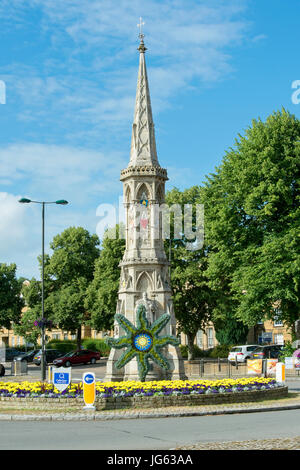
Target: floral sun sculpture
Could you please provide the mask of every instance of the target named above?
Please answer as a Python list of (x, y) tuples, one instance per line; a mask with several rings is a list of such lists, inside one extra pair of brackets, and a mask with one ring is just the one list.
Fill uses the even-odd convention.
[(137, 309), (136, 316), (136, 327), (123, 315), (116, 313), (115, 318), (121, 327), (127, 332), (127, 336), (122, 336), (118, 338), (108, 338), (107, 341), (110, 346), (118, 349), (127, 348), (119, 359), (115, 364), (116, 368), (121, 368), (135, 357), (137, 358), (140, 381), (144, 382), (149, 370), (149, 357), (162, 368), (167, 370), (171, 367), (168, 361), (159, 350), (170, 343), (175, 346), (179, 345), (179, 341), (176, 337), (167, 335), (158, 337), (158, 333), (166, 326), (170, 319), (170, 314), (162, 314), (156, 321), (149, 325), (146, 315), (146, 309), (144, 305), (140, 305)]

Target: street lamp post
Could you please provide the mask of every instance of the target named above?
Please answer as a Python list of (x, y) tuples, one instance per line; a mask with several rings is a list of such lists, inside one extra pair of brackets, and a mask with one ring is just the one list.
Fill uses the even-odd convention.
[(42, 343), (41, 366), (41, 377), (44, 382), (46, 378), (46, 366), (45, 343), (45, 325), (44, 304), (44, 255), (45, 233), (45, 204), (52, 204), (65, 205), (69, 202), (65, 200), (60, 200), (48, 202), (44, 201), (34, 201), (26, 198), (22, 198), (18, 201), (21, 203), (36, 203), (42, 205), (42, 323), (41, 327), (42, 333)]

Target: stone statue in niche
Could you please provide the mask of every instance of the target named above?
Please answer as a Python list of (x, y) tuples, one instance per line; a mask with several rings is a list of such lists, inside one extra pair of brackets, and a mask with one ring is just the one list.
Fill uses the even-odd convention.
[(161, 289), (163, 286), (163, 281), (160, 273), (158, 273), (157, 276), (157, 289)]
[(126, 277), (124, 271), (122, 271), (120, 279), (120, 289), (124, 289), (126, 286)]
[(133, 284), (132, 282), (133, 280), (131, 275), (128, 275), (127, 285), (127, 289), (130, 288), (132, 288)]
[(143, 292), (142, 299), (137, 300), (136, 305), (136, 310), (137, 312), (137, 308), (141, 305), (145, 306), (146, 310), (146, 316), (151, 325), (155, 321), (155, 317), (158, 310), (156, 302), (154, 300), (150, 300), (147, 296), (147, 292)]

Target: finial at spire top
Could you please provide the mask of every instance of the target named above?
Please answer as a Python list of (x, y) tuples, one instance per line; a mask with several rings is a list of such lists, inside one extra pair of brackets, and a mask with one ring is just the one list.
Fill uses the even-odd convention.
[(140, 21), (138, 25), (137, 23), (137, 27), (139, 27), (140, 33), (139, 31), (140, 44), (138, 50), (142, 53), (144, 53), (147, 49), (144, 44), (144, 40), (143, 40), (145, 36), (143, 33), (142, 29), (145, 24), (146, 23), (142, 21), (142, 17), (140, 17)]

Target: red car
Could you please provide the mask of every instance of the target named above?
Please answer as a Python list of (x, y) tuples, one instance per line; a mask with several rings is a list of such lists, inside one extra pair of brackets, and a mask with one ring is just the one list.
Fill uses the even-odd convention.
[(62, 366), (69, 367), (72, 365), (79, 364), (89, 364), (87, 363), (95, 364), (97, 360), (99, 360), (101, 356), (99, 352), (96, 352), (88, 350), (79, 350), (81, 351), (76, 351), (70, 352), (65, 355), (58, 358), (53, 361), (53, 364), (58, 367)]

